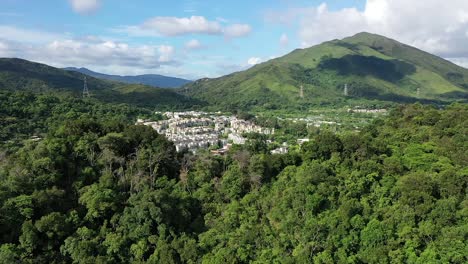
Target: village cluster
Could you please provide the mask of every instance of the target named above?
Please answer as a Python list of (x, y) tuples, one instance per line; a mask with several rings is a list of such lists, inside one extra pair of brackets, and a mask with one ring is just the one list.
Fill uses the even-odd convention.
[(158, 113), (164, 116), (167, 120), (155, 121), (150, 121), (138, 119), (137, 124), (150, 126), (159, 133), (165, 135), (170, 141), (174, 142), (177, 151), (187, 150), (195, 153), (197, 149), (215, 147), (219, 148), (213, 152), (221, 154), (227, 151), (232, 144), (245, 144), (246, 139), (243, 135), (246, 133), (256, 133), (268, 135), (274, 134), (274, 129), (260, 127), (252, 122), (248, 121), (232, 116), (223, 115), (220, 113), (213, 113), (192, 111), (186, 112), (172, 112)]
[[(138, 119), (137, 124), (149, 126), (156, 130), (160, 134), (165, 135), (167, 139), (173, 142), (178, 152), (186, 150), (192, 152), (196, 152), (200, 149), (210, 149), (213, 154), (222, 155), (228, 151), (233, 144), (243, 145), (248, 141), (244, 134), (255, 133), (267, 135), (273, 135), (275, 132), (274, 128), (267, 128), (259, 126), (251, 121), (241, 119), (235, 116), (223, 114), (219, 112), (214, 113), (210, 112), (189, 111), (183, 112), (156, 112), (156, 114), (163, 116), (163, 120), (157, 121), (153, 121)], [(294, 123), (298, 122), (305, 123), (307, 127), (338, 126), (343, 125), (339, 122), (328, 120), (322, 115), (299, 118), (282, 118), (278, 117), (279, 120), (286, 120)], [(386, 114), (386, 109), (366, 109), (356, 108), (354, 109), (348, 109), (348, 113), (369, 114)], [(287, 143), (283, 142), (279, 147), (271, 151), (272, 154), (284, 154), (288, 152), (289, 147)], [(310, 140), (306, 138), (304, 139), (297, 139), (297, 144), (300, 145)], [(273, 141), (267, 140), (268, 145)]]

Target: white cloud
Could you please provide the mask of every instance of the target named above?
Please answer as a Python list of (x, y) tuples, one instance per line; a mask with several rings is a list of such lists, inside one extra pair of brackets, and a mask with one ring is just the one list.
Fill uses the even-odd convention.
[(177, 36), (193, 34), (216, 35), (223, 35), (227, 38), (233, 38), (242, 37), (248, 35), (252, 30), (251, 26), (247, 24), (234, 24), (225, 26), (220, 23), (227, 23), (226, 20), (219, 18), (215, 21), (212, 21), (202, 16), (193, 16), (189, 17), (155, 17), (147, 20), (140, 25), (123, 26), (113, 29), (113, 32), (129, 34), (133, 36), (151, 36), (155, 37), (164, 36)]
[(248, 59), (247, 64), (251, 66), (258, 64), (262, 62), (262, 59), (257, 57), (252, 57)]
[(246, 24), (234, 24), (229, 26), (224, 29), (224, 33), (227, 38), (233, 38), (242, 37), (247, 35), (251, 33), (252, 29), (250, 25)]
[(287, 47), (289, 43), (289, 39), (287, 35), (283, 33), (280, 38), (279, 42), (281, 47), (285, 48), (286, 47)]
[(314, 45), (332, 39), (345, 37), (363, 31), (375, 33), (390, 37), (444, 57), (454, 58), (463, 57), (468, 57), (468, 37), (466, 33), (468, 26), (468, 0), (453, 0), (449, 1), (431, 0), (422, 1), (410, 0), (367, 0), (364, 10), (359, 10), (355, 8), (345, 8), (338, 10), (330, 10), (326, 4), (321, 4), (320, 6), (304, 8), (299, 11), (297, 9), (286, 11), (284, 17), (291, 19), (292, 12), (300, 23), (299, 36), (304, 46)]
[(213, 35), (222, 33), (222, 27), (218, 22), (214, 21), (208, 21), (205, 17), (201, 16), (192, 16), (188, 18), (166, 17), (156, 17), (148, 20), (138, 27), (136, 27), (140, 29), (144, 32), (155, 33), (160, 35), (169, 36), (175, 36), (189, 34), (211, 34)]
[(72, 66), (89, 68), (96, 71), (110, 74), (131, 75), (154, 73), (193, 79), (202, 75), (187, 70), (182, 63), (184, 54), (179, 52), (171, 45), (156, 45), (130, 44), (123, 41), (90, 35), (77, 37), (67, 34), (57, 34), (48, 32), (3, 25), (0, 25), (0, 32), (5, 33), (0, 36), (0, 57), (16, 57), (47, 64), (56, 67), (65, 67)]
[(355, 8), (348, 8), (336, 11), (330, 12), (326, 4), (321, 4), (320, 6), (310, 9), (306, 9), (303, 15), (302, 15), (300, 23), (299, 36), (304, 46), (308, 46), (320, 43), (331, 39), (340, 38), (352, 35), (354, 33), (364, 31), (368, 31), (366, 22), (362, 19), (363, 15), (360, 11)]
[(189, 41), (185, 44), (185, 48), (188, 50), (196, 50), (204, 48), (202, 47), (204, 46), (200, 43), (201, 42), (195, 39), (193, 39)]
[[(131, 45), (127, 43), (111, 40), (104, 40), (98, 37), (92, 36), (88, 36), (77, 39), (71, 38), (65, 34), (61, 36), (44, 32), (35, 32), (31, 30), (9, 27), (7, 35), (0, 37), (0, 57), (17, 57), (44, 63), (58, 67), (72, 66), (89, 67), (95, 69), (100, 68), (104, 68), (108, 71), (119, 69), (136, 69), (142, 71), (154, 69), (167, 65), (178, 65), (175, 47), (168, 45)], [(31, 38), (28, 42), (20, 33), (25, 32), (31, 33), (30, 36), (34, 36), (38, 39)], [(0, 25), (0, 29), (5, 28)]]
[(93, 13), (99, 9), (100, 5), (100, 0), (70, 0), (71, 5), (74, 11), (77, 13), (85, 15)]
[(164, 64), (168, 64), (173, 63), (172, 58), (174, 54), (174, 47), (165, 45), (157, 46), (140, 45), (136, 46), (132, 46), (126, 43), (110, 41), (92, 42), (86, 42), (68, 39), (64, 40), (55, 41), (44, 46), (31, 47), (25, 55), (30, 59), (44, 62), (59, 66), (69, 66), (67, 65), (80, 66), (85, 65), (89, 67), (96, 66), (124, 66), (142, 68), (146, 69), (157, 68)]

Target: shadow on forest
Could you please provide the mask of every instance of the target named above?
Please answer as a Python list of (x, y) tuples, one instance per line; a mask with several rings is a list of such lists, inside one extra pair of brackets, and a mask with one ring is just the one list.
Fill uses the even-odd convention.
[(371, 56), (351, 55), (347, 55), (341, 58), (331, 58), (323, 60), (319, 65), (318, 68), (322, 70), (332, 70), (336, 71), (341, 75), (373, 76), (393, 83), (397, 82), (404, 78), (405, 76), (410, 75), (416, 72), (416, 68), (414, 65), (398, 60), (386, 60)]

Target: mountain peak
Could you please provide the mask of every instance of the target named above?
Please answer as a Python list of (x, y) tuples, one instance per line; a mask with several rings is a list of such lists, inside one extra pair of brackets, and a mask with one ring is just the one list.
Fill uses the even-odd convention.
[(387, 38), (387, 37), (377, 34), (369, 32), (367, 32), (363, 31), (365, 32), (361, 32), (354, 34), (356, 35), (354, 35), (349, 38), (369, 37)]
[(393, 39), (380, 35), (373, 33), (365, 32), (361, 32), (349, 37), (342, 39), (342, 41), (346, 42), (355, 43), (359, 43), (370, 44), (378, 42), (384, 42), (397, 44), (401, 44), (401, 43)]
[[(443, 59), (392, 39), (379, 35), (366, 32), (362, 32), (353, 36), (339, 40), (328, 41), (308, 48), (296, 50), (288, 54), (244, 71), (205, 81), (198, 81), (187, 86), (190, 94), (195, 98), (212, 102), (228, 109), (269, 109), (296, 108), (317, 104), (345, 104), (352, 102), (379, 100), (385, 102), (412, 102), (417, 101), (436, 102), (462, 100), (468, 95), (468, 71)], [(343, 89), (345, 86), (351, 87), (345, 97)]]

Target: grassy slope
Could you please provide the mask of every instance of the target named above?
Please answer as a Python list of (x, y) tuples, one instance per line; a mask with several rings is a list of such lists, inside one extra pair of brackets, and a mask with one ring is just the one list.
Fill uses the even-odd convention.
[[(193, 97), (207, 101), (224, 108), (268, 109), (283, 108), (300, 108), (306, 106), (320, 104), (341, 104), (355, 101), (360, 103), (366, 100), (377, 100), (404, 102), (418, 100), (440, 100), (451, 94), (459, 98), (468, 94), (468, 70), (430, 54), (381, 36), (364, 33), (349, 38), (331, 41), (309, 48), (296, 50), (285, 56), (257, 65), (249, 70), (228, 75), (220, 78), (200, 80), (185, 87)], [(349, 84), (351, 97), (343, 97), (343, 88), (345, 83)], [(300, 85), (304, 85), (304, 98), (299, 97)], [(417, 94), (418, 88), (420, 92), (419, 98)]]
[[(65, 95), (80, 96), (83, 88), (83, 80), (85, 75), (75, 72), (59, 69), (42, 64), (19, 59), (14, 59), (0, 58), (0, 89), (9, 90), (25, 90), (37, 92), (48, 92)], [(167, 89), (156, 88), (142, 85), (129, 85), (122, 83), (103, 80), (87, 76), (88, 86), (93, 97), (105, 102), (126, 103), (142, 107), (159, 108), (180, 108), (203, 103), (191, 99)]]

